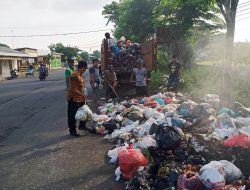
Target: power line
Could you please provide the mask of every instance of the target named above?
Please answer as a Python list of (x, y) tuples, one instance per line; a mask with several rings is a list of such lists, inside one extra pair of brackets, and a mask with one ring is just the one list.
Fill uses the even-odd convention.
[(238, 17), (250, 14), (250, 10), (249, 12), (242, 13), (238, 15), (235, 16)]
[[(249, 9), (249, 7), (245, 9), (242, 9), (236, 12), (238, 13), (246, 11), (250, 10)], [(250, 4), (249, 3), (249, 5), (250, 5)]]
[(243, 7), (246, 5), (244, 4), (249, 4), (250, 2), (250, 1), (249, 1), (242, 3), (238, 5), (238, 8)]
[(249, 17), (242, 18), (238, 20), (235, 21), (237, 22), (243, 21), (249, 19), (250, 19), (250, 15)]
[(44, 37), (59, 36), (75, 35), (83, 34), (92, 33), (94, 33), (107, 31), (111, 31), (113, 29), (106, 29), (102, 30), (95, 30), (91, 31), (75, 32), (63, 33), (47, 34), (42, 34), (26, 35), (7, 35), (5, 36), (6, 35), (1, 36), (0, 34), (0, 38), (24, 38), (39, 37)]

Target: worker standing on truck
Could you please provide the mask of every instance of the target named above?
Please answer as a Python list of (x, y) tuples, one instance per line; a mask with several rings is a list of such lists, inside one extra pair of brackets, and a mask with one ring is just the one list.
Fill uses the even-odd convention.
[(131, 76), (131, 82), (133, 82), (133, 78), (135, 77), (135, 81), (136, 93), (137, 96), (142, 96), (147, 95), (147, 82), (146, 84), (147, 78), (147, 71), (143, 66), (144, 63), (142, 59), (140, 59), (136, 61), (136, 64), (137, 68), (135, 68), (134, 67), (133, 72)]
[[(84, 61), (79, 61), (78, 63), (77, 70), (72, 73), (69, 78), (68, 89), (67, 100), (68, 98), (68, 123), (69, 131), (71, 136), (78, 137), (79, 135), (76, 130), (76, 122), (75, 117), (76, 113), (80, 107), (81, 107), (85, 104), (84, 85), (83, 73), (86, 71), (87, 67), (87, 63)], [(86, 122), (82, 121), (80, 121), (79, 128), (79, 130), (85, 130), (86, 128)]]
[(90, 79), (90, 83), (92, 88), (93, 100), (93, 106), (96, 107), (98, 106), (98, 101), (100, 94), (99, 90), (100, 91), (99, 87), (101, 82), (101, 78), (100, 67), (99, 68), (100, 64), (100, 61), (98, 59), (95, 59), (92, 61), (93, 65), (94, 66), (89, 69)]
[(180, 85), (180, 83), (182, 79), (182, 68), (180, 62), (178, 61), (176, 56), (174, 55), (172, 58), (172, 60), (169, 65), (169, 77), (168, 81), (167, 88), (169, 91), (174, 91), (176, 93), (178, 92)]
[(107, 32), (106, 34), (105, 32), (105, 37), (108, 43), (108, 49), (113, 53), (114, 52), (114, 48), (116, 44), (116, 40), (109, 35), (111, 34)]

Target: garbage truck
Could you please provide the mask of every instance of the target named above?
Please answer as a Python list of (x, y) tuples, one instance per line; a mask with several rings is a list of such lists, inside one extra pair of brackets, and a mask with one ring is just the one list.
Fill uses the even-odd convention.
[[(149, 85), (151, 73), (152, 71), (156, 70), (156, 51), (157, 51), (155, 38), (140, 44), (136, 43), (131, 43), (130, 48), (126, 47), (125, 43), (123, 44), (125, 48), (121, 48), (118, 55), (115, 55), (108, 47), (108, 41), (105, 39), (103, 39), (101, 47), (101, 67), (102, 71), (106, 71), (109, 65), (113, 65), (113, 67), (117, 77), (117, 88), (115, 89), (118, 96), (122, 98), (125, 97), (132, 97), (136, 95), (135, 90), (135, 83), (130, 81), (131, 75), (138, 59), (142, 59), (144, 63), (144, 67), (146, 68), (147, 72), (147, 94), (149, 90)], [(106, 94), (106, 101), (108, 98), (107, 90), (108, 86), (105, 77), (104, 78), (104, 87)], [(117, 42), (117, 44), (119, 43), (121, 42)]]

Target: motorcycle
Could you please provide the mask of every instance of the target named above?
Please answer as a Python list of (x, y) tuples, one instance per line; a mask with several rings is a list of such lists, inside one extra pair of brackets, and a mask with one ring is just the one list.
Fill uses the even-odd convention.
[(16, 74), (16, 69), (12, 70), (10, 70), (10, 77), (8, 77), (8, 80), (17, 79), (18, 77), (17, 72)]
[(41, 81), (46, 79), (47, 75), (47, 73), (45, 72), (40, 72), (39, 74), (39, 78)]

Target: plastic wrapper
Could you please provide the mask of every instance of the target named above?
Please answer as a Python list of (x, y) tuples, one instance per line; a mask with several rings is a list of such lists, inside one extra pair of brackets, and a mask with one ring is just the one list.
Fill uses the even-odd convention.
[(159, 94), (156, 94), (150, 97), (151, 98), (155, 100), (159, 98), (161, 99), (165, 97), (164, 96), (162, 93), (157, 93)]
[(189, 100), (184, 102), (178, 107), (178, 110), (183, 109), (187, 109), (191, 114), (191, 112), (198, 104), (196, 102)]
[(217, 117), (217, 127), (223, 129), (221, 128), (225, 129), (232, 128), (232, 129), (236, 129), (236, 127), (234, 121), (227, 113), (224, 113), (220, 115)]
[(100, 115), (94, 114), (93, 119), (95, 122), (104, 122), (109, 120), (109, 117), (106, 115)]
[(220, 115), (224, 113), (227, 113), (230, 117), (235, 118), (236, 117), (236, 113), (232, 110), (224, 107), (218, 112), (218, 115)]

